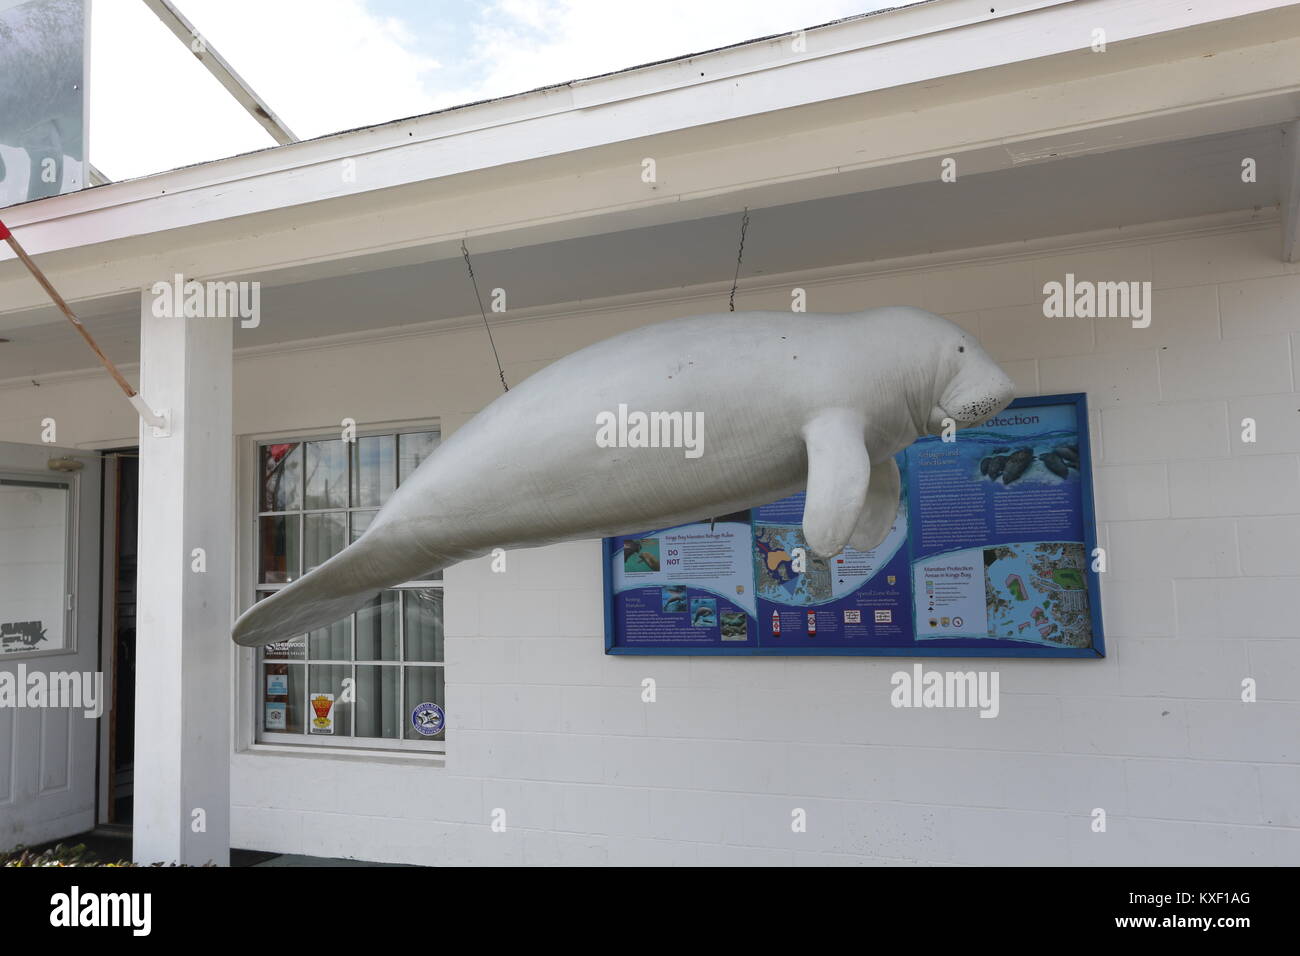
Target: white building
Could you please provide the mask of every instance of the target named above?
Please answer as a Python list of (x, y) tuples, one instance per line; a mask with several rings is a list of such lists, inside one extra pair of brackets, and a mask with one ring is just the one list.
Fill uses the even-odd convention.
[[(1271, 0), (1165, 4), (1104, 0), (940, 0), (727, 49), (29, 203), (3, 217), (154, 409), (170, 412), (171, 434), (154, 436), (8, 250), (0, 255), (0, 473), (68, 481), (75, 498), (67, 653), (43, 665), (119, 677), (112, 708), (97, 722), (69, 709), (0, 711), (0, 849), (81, 831), (111, 818), (122, 747), (110, 731), (132, 706), (114, 633), (131, 609), (112, 584), (137, 553), (117, 498), (130, 474), (111, 451), (139, 447), (133, 826), (137, 860), (225, 861), (228, 846), (419, 864), (1132, 864), (1293, 864), (1300, 860), (1300, 276), (1296, 263), (1300, 205), (1300, 6)], [(230, 621), (263, 591), (338, 547), (374, 505), (373, 486), (428, 449), (430, 438), (377, 439), (354, 447), (365, 478), (349, 496), (345, 418), (364, 436), (448, 435), (499, 394), (500, 383), (459, 248), (467, 240), (483, 297), (503, 288), (508, 309), (488, 316), (510, 384), (585, 344), (646, 323), (725, 307), (743, 207), (752, 214), (736, 307), (786, 309), (797, 286), (814, 312), (908, 303), (943, 314), (973, 332), (1026, 394), (1088, 393), (1108, 654), (1100, 660), (980, 661), (1001, 673), (1001, 714), (892, 708), (889, 676), (913, 661), (883, 658), (607, 657), (599, 541), (510, 553), (507, 574), (472, 561), (402, 595), (404, 653), (395, 609), (313, 643), (312, 660), (270, 661), (231, 644)], [(1144, 329), (1121, 319), (1044, 318), (1043, 285), (1069, 274), (1078, 280), (1151, 282), (1154, 320)], [(185, 278), (261, 282), (260, 324), (155, 317), (152, 285)], [(327, 738), (302, 732), (307, 714), (266, 717), (267, 679), (332, 683), (349, 674), (365, 697)], [(439, 695), (448, 714), (444, 740), (404, 733), (401, 692)], [(259, 485), (262, 466), (287, 475), (294, 455), (312, 456), (312, 487)], [(48, 472), (48, 458), (80, 455), (81, 472)], [(6, 576), (35, 559), (3, 554)], [(807, 832), (791, 832), (794, 809), (807, 811)], [(657, 701), (642, 702), (643, 679), (657, 681)]]

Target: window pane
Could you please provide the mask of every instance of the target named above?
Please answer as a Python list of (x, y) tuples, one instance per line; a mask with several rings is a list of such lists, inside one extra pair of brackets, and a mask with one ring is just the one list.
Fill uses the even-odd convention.
[(303, 730), (303, 669), (301, 665), (279, 664), (263, 664), (263, 729), (268, 732), (301, 734)]
[(262, 659), (268, 661), (280, 660), (287, 661), (301, 661), (306, 659), (306, 646), (303, 637), (297, 637), (291, 639), (273, 642), (262, 647)]
[(356, 736), (398, 738), (401, 721), (399, 685), (399, 667), (393, 666), (362, 665), (357, 667), (356, 710)]
[(346, 542), (347, 516), (345, 511), (335, 513), (309, 514), (303, 515), (304, 553), (305, 571), (310, 571), (343, 549)]
[(344, 680), (351, 677), (351, 665), (308, 665), (308, 706), (308, 732), (314, 735), (349, 736), (351, 731), (352, 704), (341, 700), (344, 690)]
[(421, 432), (398, 435), (399, 451), (399, 482), (404, 481), (434, 449), (438, 443), (438, 432)]
[(358, 660), (398, 660), (397, 604), (399, 599), (397, 592), (385, 591), (375, 597), (372, 601), (357, 611), (357, 637), (356, 654)]
[(350, 540), (354, 542), (361, 536), (370, 525), (377, 511), (357, 511), (351, 513), (351, 536)]
[(305, 463), (306, 476), (304, 505), (306, 509), (343, 508), (347, 507), (347, 444), (341, 440), (306, 442)]
[[(306, 659), (306, 649), (304, 640), (300, 635), (274, 641), (260, 647), (261, 659), (265, 661), (301, 661)], [(257, 592), (255, 600), (260, 601), (276, 592), (270, 591)]]
[(308, 636), (308, 653), (311, 660), (325, 660), (348, 661), (352, 660), (350, 639), (351, 615), (326, 627), (310, 632)]
[(0, 654), (63, 650), (70, 643), (64, 632), (68, 566), (69, 486), (54, 481), (7, 479), (0, 487), (0, 622)]
[(299, 517), (295, 515), (259, 518), (260, 583), (281, 584), (295, 580), (299, 575)]
[(367, 507), (382, 505), (392, 493), (396, 484), (396, 440), (393, 435), (361, 438), (353, 444), (352, 491), (352, 506)]
[(444, 682), (443, 668), (439, 666), (416, 666), (405, 668), (406, 707), (404, 717), (404, 735), (406, 739), (445, 741), (445, 728), (434, 735), (425, 735), (416, 731), (411, 718), (420, 709), (419, 705), (431, 703), (443, 708), (445, 717)]
[(441, 662), (443, 658), (443, 589), (404, 590), (406, 650), (405, 661), (432, 661)]
[(260, 446), (261, 463), (260, 474), (260, 498), (259, 511), (283, 511), (301, 509), (302, 475), (302, 453), (300, 443), (284, 443)]

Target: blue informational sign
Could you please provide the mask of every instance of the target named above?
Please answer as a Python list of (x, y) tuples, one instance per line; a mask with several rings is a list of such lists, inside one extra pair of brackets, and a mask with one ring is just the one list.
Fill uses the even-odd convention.
[(903, 491), (895, 522), (882, 545), (867, 553), (849, 549), (829, 560), (812, 555), (802, 536), (803, 493), (744, 512), (686, 525), (604, 540), (606, 647), (611, 654), (845, 654), (897, 656), (1104, 657), (1085, 395), (1074, 394), (1020, 399), (982, 427), (958, 431), (953, 441), (924, 437), (897, 456)]

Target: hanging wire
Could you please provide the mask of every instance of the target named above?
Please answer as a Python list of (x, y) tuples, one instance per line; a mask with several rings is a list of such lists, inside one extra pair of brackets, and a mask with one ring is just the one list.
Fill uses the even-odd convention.
[[(740, 234), (736, 268), (729, 300), (729, 311), (735, 312), (735, 298), (737, 290), (739, 274), (743, 257), (743, 253), (746, 234), (750, 219), (747, 205), (743, 211)], [(711, 517), (709, 521), (710, 527), (710, 533), (714, 532), (716, 517)]]
[(745, 207), (743, 214), (741, 226), (736, 268), (729, 300), (729, 311), (735, 312), (735, 298), (737, 290), (739, 273), (740, 271), (747, 228), (749, 224), (749, 220), (748, 207)]
[(461, 247), (462, 254), (473, 285), (476, 298), (493, 353), (502, 386), (505, 391), (509, 392), (509, 387), (506, 381), (501, 363), (482, 301), (480, 296), (466, 243), (463, 239)]

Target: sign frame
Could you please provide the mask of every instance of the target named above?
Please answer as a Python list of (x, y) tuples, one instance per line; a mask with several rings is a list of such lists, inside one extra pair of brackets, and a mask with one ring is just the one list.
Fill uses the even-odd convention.
[(1086, 648), (1027, 645), (1023, 647), (976, 647), (930, 646), (914, 640), (912, 645), (833, 647), (628, 647), (615, 644), (613, 576), (611, 570), (614, 553), (613, 538), (601, 539), (605, 654), (610, 655), (645, 656), (772, 656), (785, 657), (808, 656), (854, 656), (908, 658), (936, 657), (1034, 659), (1102, 659), (1106, 656), (1099, 571), (1094, 570), (1093, 557), (1098, 546), (1096, 525), (1090, 424), (1086, 392), (1019, 397), (1012, 401), (1006, 410), (1052, 406), (1073, 406), (1076, 415), (1080, 464), (1080, 517), (1083, 528), (1090, 619), (1093, 637), (1092, 646)]

